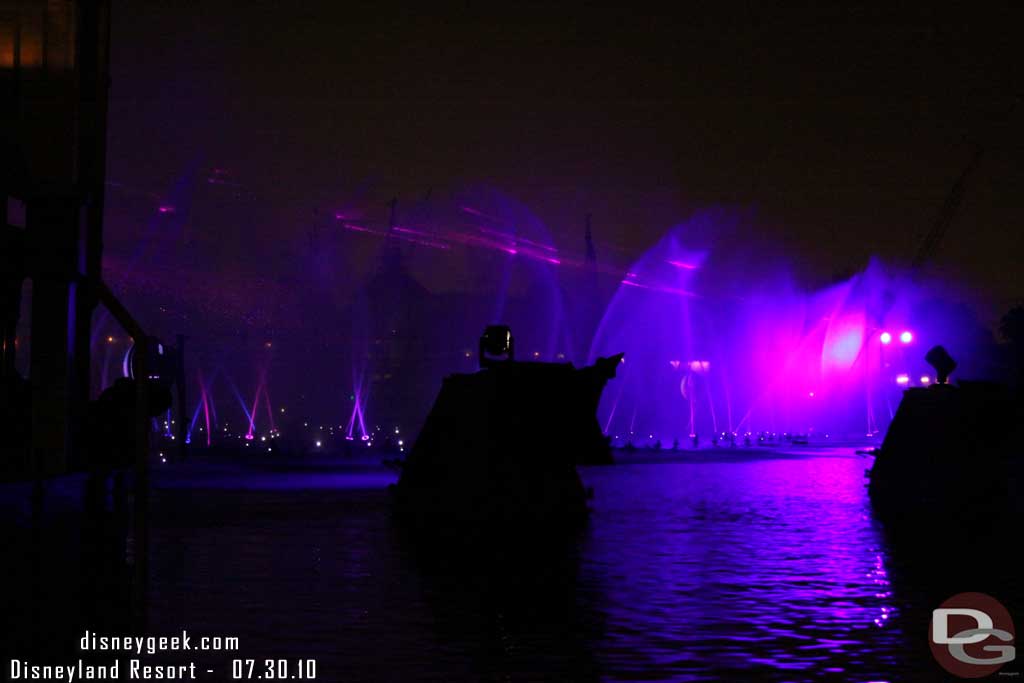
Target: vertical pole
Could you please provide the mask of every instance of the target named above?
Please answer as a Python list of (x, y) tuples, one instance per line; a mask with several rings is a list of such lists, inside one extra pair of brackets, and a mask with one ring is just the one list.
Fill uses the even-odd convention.
[[(0, 223), (0, 291), (0, 377), (10, 377), (14, 375), (16, 366), (16, 346), (17, 326), (20, 315), (21, 295), (25, 272), (24, 267), (23, 236), (20, 230)], [(0, 214), (5, 217), (4, 208), (6, 197), (0, 197)]]
[(72, 424), (71, 402), (75, 392), (75, 336), (78, 286), (74, 283), (78, 250), (78, 203), (71, 197), (49, 197), (28, 202), (26, 233), (30, 240), (30, 262), (34, 264), (31, 320), (32, 438), (32, 458), (34, 472), (43, 477), (66, 473), (71, 462)]
[(142, 334), (134, 339), (135, 349), (133, 355), (136, 392), (134, 492), (133, 519), (133, 547), (134, 573), (132, 587), (132, 616), (134, 632), (138, 634), (144, 633), (147, 625), (148, 577), (148, 564), (149, 450), (150, 421), (149, 408), (148, 350), (149, 342)]
[(187, 389), (185, 367), (185, 335), (179, 334), (176, 338), (176, 346), (175, 381), (177, 392), (177, 410), (176, 437), (178, 444), (178, 451), (179, 460), (184, 460), (188, 454), (188, 449), (186, 441), (188, 434), (187, 417)]
[[(91, 282), (101, 281), (103, 237), (102, 225), (104, 206), (107, 113), (109, 82), (109, 0), (91, 0), (76, 3), (77, 35), (75, 61), (78, 73), (77, 134), (75, 149), (78, 176), (77, 185), (82, 200), (79, 255), (75, 267)], [(75, 437), (82, 422), (81, 415), (90, 398), (91, 370), (92, 319), (98, 301), (92, 288), (84, 287), (76, 302), (76, 320), (74, 328), (75, 388), (72, 398), (73, 410), (77, 413)]]

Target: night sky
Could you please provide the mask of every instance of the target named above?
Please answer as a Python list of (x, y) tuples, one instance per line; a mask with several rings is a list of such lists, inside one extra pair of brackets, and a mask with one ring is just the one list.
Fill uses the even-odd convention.
[[(584, 214), (592, 212), (598, 249), (635, 256), (694, 209), (714, 204), (755, 208), (760, 232), (790, 253), (803, 281), (816, 285), (863, 266), (872, 253), (897, 263), (909, 261), (977, 143), (986, 152), (937, 260), (941, 271), (967, 283), (986, 301), (981, 314), (992, 321), (1023, 293), (1020, 267), (1024, 187), (1019, 71), (1019, 12), (1008, 2), (999, 9), (852, 3), (839, 10), (808, 1), (780, 10), (759, 2), (681, 3), (671, 15), (626, 4), (614, 9), (555, 7), (548, 3), (482, 3), (450, 9), (418, 2), (415, 9), (376, 2), (133, 2), (114, 2), (109, 180), (161, 193), (190, 169), (222, 167), (262, 203), (253, 239), (269, 242), (304, 234), (313, 214), (357, 202), (385, 221), (387, 200), (407, 201), (473, 183), (498, 188), (536, 212), (559, 246), (580, 248)], [(428, 288), (457, 290), (466, 284), (442, 265), (418, 274)], [(113, 220), (108, 231), (129, 233), (131, 222)], [(107, 203), (116, 214), (124, 197), (111, 191)]]

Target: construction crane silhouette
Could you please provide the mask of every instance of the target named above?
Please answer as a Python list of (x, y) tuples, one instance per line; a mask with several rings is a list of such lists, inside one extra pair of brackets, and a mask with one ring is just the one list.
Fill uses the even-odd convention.
[(941, 207), (937, 218), (915, 254), (911, 263), (912, 276), (917, 277), (921, 272), (934, 258), (944, 237), (955, 217), (963, 200), (967, 183), (981, 162), (984, 150), (981, 145), (975, 145), (974, 152), (970, 160), (952, 187)]

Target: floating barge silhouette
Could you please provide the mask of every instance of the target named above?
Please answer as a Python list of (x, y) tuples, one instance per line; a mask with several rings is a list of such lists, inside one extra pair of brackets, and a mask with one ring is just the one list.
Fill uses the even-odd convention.
[(869, 493), (874, 507), (884, 521), (894, 524), (930, 524), (982, 522), (986, 526), (1009, 509), (1020, 472), (1019, 437), (1021, 406), (1007, 387), (991, 382), (959, 380), (955, 386), (945, 381), (956, 364), (940, 346), (926, 356), (938, 372), (939, 381), (928, 388), (907, 388), (870, 472)]
[(615, 374), (623, 354), (597, 360), (594, 365), (576, 369), (571, 363), (515, 362), (512, 337), (507, 326), (488, 327), (481, 339), (481, 370), (472, 374), (457, 374), (447, 377), (403, 468), (394, 492), (400, 518), (430, 531), (461, 531), (470, 528), (510, 531), (578, 526), (586, 517), (588, 496), (576, 469), (577, 463), (611, 463), (610, 445), (597, 422), (596, 411), (604, 386)]

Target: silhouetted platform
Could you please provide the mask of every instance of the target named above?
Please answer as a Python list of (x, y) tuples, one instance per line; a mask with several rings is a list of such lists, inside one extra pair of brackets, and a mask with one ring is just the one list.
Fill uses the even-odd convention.
[(585, 519), (587, 494), (575, 468), (577, 463), (611, 463), (610, 447), (596, 419), (597, 405), (606, 382), (613, 377), (621, 358), (620, 354), (579, 369), (570, 364), (502, 362), (470, 374), (458, 374), (447, 377), (405, 464), (395, 492), (400, 517), (428, 530), (480, 528), (498, 530), (549, 528), (575, 525)]
[(1020, 407), (1006, 387), (994, 383), (961, 381), (956, 386), (947, 384), (906, 390), (870, 473), (869, 490), (873, 504), (885, 520), (894, 522), (929, 521), (986, 522), (994, 514), (998, 516), (1010, 501), (1019, 471), (1019, 439), (1013, 436), (1018, 427)]

